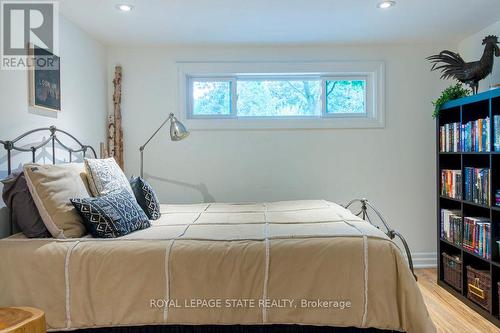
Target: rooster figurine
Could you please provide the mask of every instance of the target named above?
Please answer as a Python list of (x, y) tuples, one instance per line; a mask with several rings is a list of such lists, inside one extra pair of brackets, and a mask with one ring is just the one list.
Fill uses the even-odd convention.
[(472, 89), (475, 95), (478, 91), (479, 81), (485, 78), (492, 72), (494, 60), (494, 56), (499, 57), (500, 55), (500, 50), (497, 44), (499, 43), (497, 36), (489, 35), (483, 39), (482, 43), (485, 47), (482, 57), (479, 61), (471, 62), (466, 63), (459, 54), (446, 50), (443, 51), (438, 54), (425, 58), (434, 64), (430, 70), (441, 70), (442, 74), (441, 78), (443, 79), (454, 78), (463, 83), (469, 85)]

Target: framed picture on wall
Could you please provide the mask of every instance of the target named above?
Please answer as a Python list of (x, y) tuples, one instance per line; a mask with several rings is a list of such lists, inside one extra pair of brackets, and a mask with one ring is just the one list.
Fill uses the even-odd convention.
[(29, 105), (30, 107), (46, 109), (54, 111), (61, 111), (61, 91), (60, 68), (60, 57), (42, 48), (37, 47), (36, 45), (30, 44), (29, 48), (30, 62), (28, 73), (28, 86)]

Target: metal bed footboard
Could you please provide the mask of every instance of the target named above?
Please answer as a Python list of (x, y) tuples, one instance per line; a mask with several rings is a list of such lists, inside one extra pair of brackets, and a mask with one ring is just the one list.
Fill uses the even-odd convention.
[(402, 234), (392, 228), (387, 222), (383, 216), (378, 209), (373, 206), (365, 197), (361, 199), (353, 199), (347, 204), (342, 207), (349, 209), (350, 206), (357, 202), (361, 203), (361, 207), (359, 212), (354, 214), (357, 216), (368, 222), (376, 227), (380, 229), (375, 223), (373, 223), (368, 212), (369, 209), (371, 209), (382, 223), (386, 229), (386, 235), (392, 240), (397, 237), (399, 238), (405, 249), (409, 267), (415, 279), (417, 280), (417, 277), (414, 271), (412, 256), (408, 245), (406, 240)]

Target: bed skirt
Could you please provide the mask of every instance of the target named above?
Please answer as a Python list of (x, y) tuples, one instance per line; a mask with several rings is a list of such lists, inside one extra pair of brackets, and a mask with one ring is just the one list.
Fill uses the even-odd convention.
[(163, 326), (148, 326), (126, 327), (103, 328), (85, 329), (70, 331), (77, 333), (166, 333), (387, 333), (396, 331), (381, 330), (372, 328), (363, 329), (351, 327), (343, 328), (319, 326), (291, 325), (227, 325), (223, 326), (211, 325), (204, 326), (178, 325), (167, 325)]

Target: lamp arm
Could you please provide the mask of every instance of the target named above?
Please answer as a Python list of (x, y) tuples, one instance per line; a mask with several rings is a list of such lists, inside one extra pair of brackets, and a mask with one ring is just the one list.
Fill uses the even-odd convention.
[(139, 149), (140, 151), (140, 161), (141, 159), (140, 172), (141, 178), (145, 177), (144, 176), (143, 171), (144, 153), (144, 150), (147, 145), (156, 135), (165, 125), (166, 123), (172, 119), (173, 119), (174, 115), (172, 112), (169, 116), (159, 127), (149, 138)]

